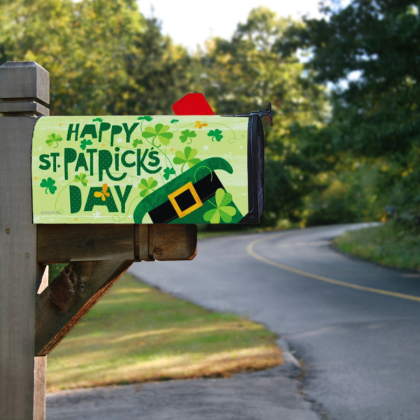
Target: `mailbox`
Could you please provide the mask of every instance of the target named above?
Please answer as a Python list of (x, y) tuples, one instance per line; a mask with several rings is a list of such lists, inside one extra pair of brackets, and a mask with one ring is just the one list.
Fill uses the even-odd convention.
[(222, 115), (170, 116), (166, 115), (78, 117), (55, 116), (43, 116), (38, 119), (34, 128), (32, 151), (32, 178), (33, 222), (37, 224), (157, 224), (238, 223), (257, 224), (264, 209), (264, 133), (261, 118), (267, 116), (272, 120), (270, 103), (267, 110), (234, 115)]

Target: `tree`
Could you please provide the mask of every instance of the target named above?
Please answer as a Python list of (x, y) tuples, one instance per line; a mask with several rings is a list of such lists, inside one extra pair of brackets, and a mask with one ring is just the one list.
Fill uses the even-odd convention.
[(246, 24), (239, 24), (231, 40), (216, 38), (207, 43), (207, 50), (201, 54), (203, 73), (199, 86), (217, 113), (224, 114), (231, 114), (265, 108), (268, 101), (272, 102), (275, 124), (273, 128), (265, 126), (267, 144), (266, 163), (266, 223), (275, 224), (279, 218), (298, 221), (304, 195), (312, 188), (312, 174), (318, 171), (318, 164), (305, 154), (305, 148), (312, 146), (301, 141), (300, 134), (311, 126), (320, 125), (326, 116), (327, 106), (324, 89), (313, 82), (311, 71), (304, 72), (303, 64), (299, 62), (295, 53), (286, 57), (280, 53), (277, 44), (294, 22), (288, 19), (278, 18), (275, 13), (265, 8), (258, 8), (251, 11)]
[[(420, 143), (420, 66), (420, 24), (418, 2), (397, 0), (355, 0), (345, 7), (328, 7), (324, 4), (322, 9), (326, 16), (321, 19), (310, 19), (305, 21), (305, 25), (290, 27), (285, 38), (278, 40), (278, 49), (287, 55), (292, 54), (298, 49), (304, 49), (312, 55), (305, 68), (315, 72), (317, 81), (333, 85), (331, 97), (333, 108), (331, 121), (325, 129), (325, 136), (335, 152), (349, 153), (356, 158), (382, 159), (383, 179), (389, 183), (383, 186), (383, 181), (379, 180), (378, 188), (387, 194), (390, 200), (396, 200), (389, 191), (407, 189), (404, 200), (400, 200), (400, 208), (413, 219), (419, 206), (412, 192), (420, 179), (420, 173), (417, 168)], [(392, 170), (392, 177), (384, 174)]]
[[(172, 44), (171, 40), (161, 34), (159, 23), (154, 19), (146, 19), (140, 13), (135, 0), (83, 0), (79, 2), (68, 0), (17, 0), (13, 2), (0, 1), (0, 65), (8, 60), (22, 61), (35, 60), (49, 71), (51, 76), (51, 114), (62, 115), (136, 113), (161, 113), (170, 111), (170, 106), (179, 96), (188, 80), (190, 72), (184, 72), (189, 59), (186, 49)], [(166, 86), (166, 92), (161, 86)]]

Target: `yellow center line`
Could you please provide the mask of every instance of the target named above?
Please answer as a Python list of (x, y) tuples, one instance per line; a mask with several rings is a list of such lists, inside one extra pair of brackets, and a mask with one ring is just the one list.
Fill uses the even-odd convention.
[(367, 292), (379, 294), (409, 300), (420, 302), (420, 297), (398, 293), (388, 291), (374, 288), (366, 287), (346, 282), (336, 280), (320, 276), (297, 269), (276, 262), (265, 258), (257, 254), (253, 249), (255, 245), (264, 241), (282, 236), (288, 235), (285, 233), (280, 233), (282, 234), (265, 237), (254, 241), (247, 246), (247, 252), (253, 257), (265, 263), (300, 275), (336, 285), (349, 288), (360, 290)]

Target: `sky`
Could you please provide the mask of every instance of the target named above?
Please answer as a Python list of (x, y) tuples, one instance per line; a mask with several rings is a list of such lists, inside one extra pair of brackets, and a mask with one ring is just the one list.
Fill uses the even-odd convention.
[(191, 51), (196, 49), (197, 44), (203, 45), (205, 40), (213, 36), (219, 36), (225, 38), (230, 38), (239, 22), (245, 22), (251, 9), (260, 6), (265, 6), (276, 12), (280, 16), (298, 18), (306, 14), (312, 17), (318, 17), (318, 0), (213, 0), (205, 2), (201, 0), (137, 0), (141, 12), (148, 17), (153, 15), (161, 21), (163, 33), (170, 35), (174, 42), (184, 45)]

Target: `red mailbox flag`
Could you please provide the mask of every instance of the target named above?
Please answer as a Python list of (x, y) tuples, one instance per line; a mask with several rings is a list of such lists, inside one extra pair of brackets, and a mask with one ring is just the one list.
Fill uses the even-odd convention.
[(189, 93), (179, 100), (172, 105), (172, 109), (176, 115), (215, 115), (213, 111), (202, 93)]

